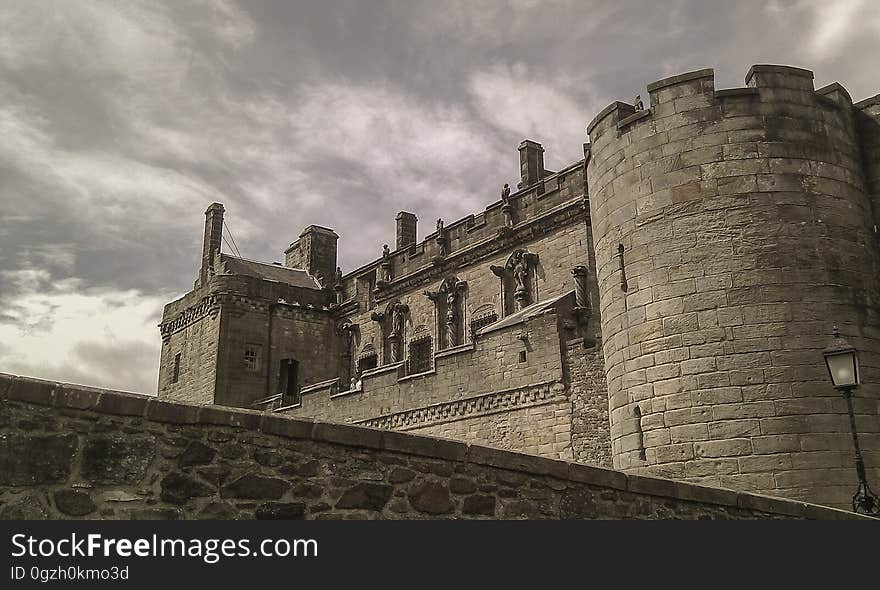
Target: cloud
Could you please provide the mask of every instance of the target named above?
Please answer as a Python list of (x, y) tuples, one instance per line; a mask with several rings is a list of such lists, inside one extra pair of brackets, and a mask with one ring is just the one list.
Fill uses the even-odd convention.
[(583, 155), (578, 149), (586, 139), (583, 133), (583, 126), (575, 123), (588, 120), (589, 113), (595, 110), (596, 101), (578, 102), (573, 95), (555, 86), (552, 77), (545, 72), (531, 67), (524, 63), (518, 63), (511, 66), (499, 64), (487, 69), (475, 72), (470, 77), (469, 90), (482, 117), (516, 141), (527, 138), (545, 143), (547, 163), (560, 167), (577, 160)]
[(163, 304), (170, 299), (171, 293), (145, 294), (135, 290), (119, 291), (97, 288), (83, 288), (80, 278), (53, 282), (46, 271), (28, 270), (2, 273), (2, 279), (15, 285), (17, 293), (0, 298), (3, 310), (0, 319), (0, 371), (149, 393), (155, 392), (160, 344), (157, 327)]
[(877, 92), (875, 57), (880, 51), (880, 3), (870, 1), (782, 0), (757, 8), (747, 3), (689, 1), (628, 3), (612, 1), (452, 0), (439, 9), (435, 2), (236, 2), (232, 0), (44, 0), (0, 1), (0, 313), (0, 369), (154, 391), (159, 339), (155, 326), (162, 303), (190, 287), (198, 266), (204, 209), (213, 200), (224, 202), (227, 221), (244, 256), (278, 261), (284, 248), (310, 222), (334, 227), (340, 235), (340, 263), (347, 271), (378, 256), (382, 243), (394, 241), (394, 213), (402, 209), (415, 212), (428, 232), (438, 216), (450, 221), (478, 211), (498, 197), (500, 185), (519, 180), (517, 144), (526, 136), (544, 143), (548, 168), (557, 169), (582, 157), (583, 126), (611, 100), (629, 100), (651, 80), (693, 69), (715, 66), (719, 85), (740, 85), (750, 63), (789, 63), (816, 69), (817, 85), (838, 78), (857, 99)]

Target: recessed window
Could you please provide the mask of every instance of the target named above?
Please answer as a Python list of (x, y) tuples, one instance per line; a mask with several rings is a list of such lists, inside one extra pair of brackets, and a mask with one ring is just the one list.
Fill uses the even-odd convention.
[(172, 371), (172, 375), (171, 382), (173, 383), (177, 383), (179, 379), (181, 359), (181, 353), (177, 353), (174, 358), (174, 362)]
[(474, 333), (485, 327), (495, 323), (498, 319), (497, 313), (493, 310), (491, 310), (473, 319), (470, 324), (471, 333)]
[(409, 345), (409, 373), (413, 374), (430, 371), (432, 363), (432, 338), (430, 336), (411, 341)]
[(524, 350), (519, 352), (519, 363), (525, 363), (527, 359), (527, 352)]
[(258, 372), (260, 369), (260, 365), (261, 347), (256, 345), (247, 345), (244, 350), (244, 355), (243, 355), (245, 370), (249, 372)]
[(359, 374), (369, 370), (374, 369), (378, 366), (378, 360), (377, 355), (375, 353), (362, 356), (357, 360), (357, 371)]

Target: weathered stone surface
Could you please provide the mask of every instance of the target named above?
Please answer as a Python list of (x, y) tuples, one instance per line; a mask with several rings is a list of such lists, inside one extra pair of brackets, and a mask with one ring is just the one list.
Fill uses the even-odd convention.
[(335, 505), (335, 509), (361, 509), (377, 511), (381, 511), (388, 502), (394, 489), (392, 486), (378, 483), (364, 483), (357, 484), (345, 491)]
[(451, 477), (449, 486), (450, 490), (453, 494), (469, 494), (476, 491), (476, 485), (473, 480), (465, 477)]
[(53, 495), (55, 505), (59, 511), (66, 515), (78, 517), (88, 515), (95, 511), (97, 507), (90, 495), (84, 492), (73, 490), (66, 489), (56, 491)]
[(221, 488), (221, 496), (225, 498), (250, 499), (277, 499), (281, 498), (291, 485), (289, 483), (281, 479), (253, 474), (247, 474), (227, 484)]
[[(555, 474), (558, 462), (550, 461), (554, 469), (502, 455), (500, 459), (517, 470), (482, 463), (489, 455), (478, 455), (480, 462), (361, 448), (348, 444), (287, 438), (233, 427), (215, 414), (209, 424), (184, 425), (102, 413), (90, 408), (71, 408), (58, 412), (50, 406), (0, 400), (0, 412), (12, 418), (3, 435), (7, 441), (18, 437), (71, 437), (81, 442), (73, 447), (72, 467), (62, 480), (22, 486), (0, 485), (0, 518), (57, 518), (80, 517), (123, 519), (221, 518), (226, 519), (281, 518), (337, 519), (346, 518), (545, 518), (832, 518), (852, 516), (847, 513), (804, 504), (667, 481), (623, 476), (621, 486), (615, 471), (578, 469), (568, 462), (565, 476)], [(108, 441), (137, 440), (142, 437), (159, 439), (163, 448), (181, 449), (172, 459), (155, 455), (144, 477), (135, 483), (85, 485), (78, 469), (88, 448), (107, 448)], [(243, 451), (243, 459), (228, 460), (218, 452), (206, 464), (179, 468), (178, 459), (194, 441), (236, 441)], [(739, 477), (734, 469), (740, 459), (693, 459), (686, 465), (706, 469), (723, 469), (721, 477)], [(251, 459), (260, 451), (273, 451), (284, 458), (283, 464), (261, 466)], [(101, 427), (81, 429), (79, 435), (58, 435), (85, 423)], [(782, 462), (790, 467), (784, 477), (793, 479), (798, 475), (791, 462)], [(833, 443), (844, 450), (852, 442), (845, 436)], [(818, 451), (814, 461), (829, 461), (829, 454)], [(776, 453), (774, 462), (762, 462), (762, 470), (780, 464)], [(309, 477), (295, 473), (302, 467)], [(208, 461), (207, 454), (192, 453)]]
[(481, 494), (475, 494), (464, 499), (462, 513), (468, 515), (495, 516), (496, 501), (495, 497)]
[(257, 508), (255, 515), (256, 519), (261, 520), (300, 520), (304, 519), (306, 504), (298, 503), (266, 503)]
[(122, 484), (136, 484), (143, 479), (156, 453), (156, 438), (150, 435), (135, 435), (131, 436), (115, 435), (100, 435), (89, 438), (84, 445), (80, 469), (82, 477), (92, 483), (105, 485)]
[(77, 437), (71, 434), (57, 435), (36, 435), (11, 434), (0, 436), (0, 485), (21, 486), (63, 482), (69, 477), (72, 467), (72, 460), (77, 448)]
[(0, 507), (0, 520), (42, 520), (49, 519), (50, 515), (43, 503), (37, 496), (33, 495), (17, 496), (15, 499)]
[(425, 482), (411, 488), (408, 492), (408, 497), (411, 504), (417, 511), (435, 515), (447, 514), (453, 511), (453, 505), (450, 496), (449, 489), (446, 485), (436, 482)]
[(210, 447), (199, 441), (192, 441), (178, 458), (178, 465), (181, 467), (210, 464), (216, 455), (216, 449)]
[(191, 476), (178, 472), (171, 472), (164, 477), (161, 482), (161, 496), (162, 500), (174, 504), (182, 504), (192, 498), (199, 497), (206, 497), (214, 494), (214, 488), (203, 482)]

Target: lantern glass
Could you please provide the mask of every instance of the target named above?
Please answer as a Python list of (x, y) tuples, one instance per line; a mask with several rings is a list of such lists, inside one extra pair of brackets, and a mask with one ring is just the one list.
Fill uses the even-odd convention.
[(857, 355), (855, 349), (825, 355), (826, 362), (834, 388), (852, 388), (859, 385), (858, 361)]

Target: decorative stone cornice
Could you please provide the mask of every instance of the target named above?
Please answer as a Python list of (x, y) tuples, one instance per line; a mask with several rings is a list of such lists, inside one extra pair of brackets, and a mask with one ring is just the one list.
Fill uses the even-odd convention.
[(197, 303), (185, 309), (169, 320), (159, 324), (160, 333), (164, 343), (169, 342), (172, 334), (181, 330), (209, 315), (216, 316), (220, 308), (220, 303), (217, 295), (209, 295), (204, 297)]
[(514, 408), (529, 407), (566, 399), (564, 387), (560, 382), (549, 381), (524, 387), (494, 392), (394, 413), (355, 422), (360, 425), (384, 429), (405, 430), (459, 420), (466, 417), (491, 414), (501, 411), (508, 411)]
[(574, 199), (547, 213), (511, 228), (492, 239), (485, 240), (468, 248), (456, 251), (446, 257), (439, 264), (435, 262), (394, 280), (375, 290), (376, 301), (384, 301), (398, 296), (444, 277), (452, 270), (476, 263), (497, 253), (512, 248), (579, 220), (583, 220), (587, 214), (586, 199)]

